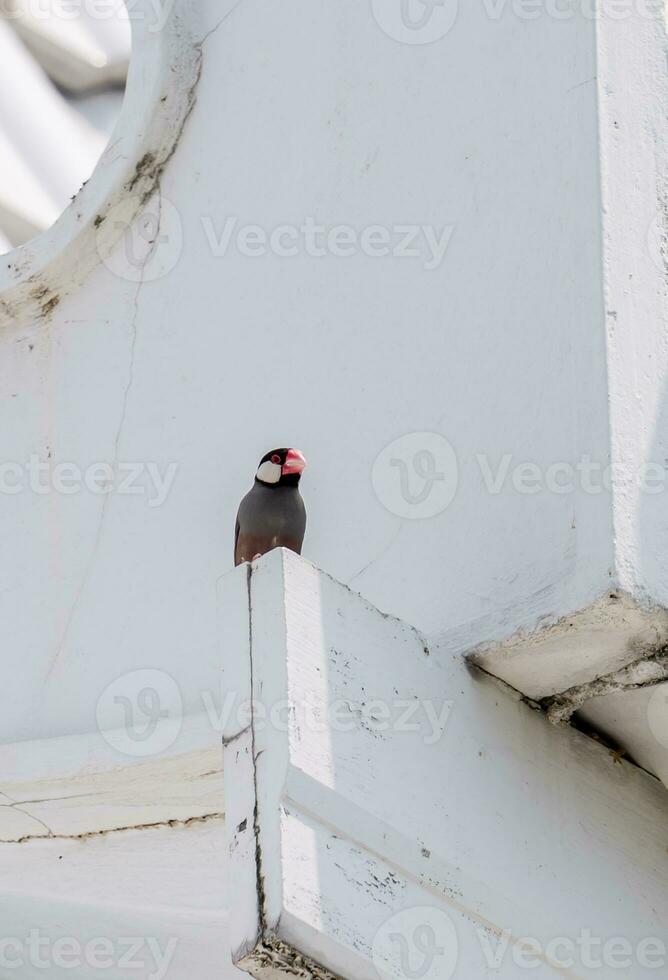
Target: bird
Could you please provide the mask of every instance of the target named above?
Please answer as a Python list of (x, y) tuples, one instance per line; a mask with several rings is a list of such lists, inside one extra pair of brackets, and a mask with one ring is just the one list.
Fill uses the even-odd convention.
[(301, 451), (291, 448), (278, 448), (264, 455), (260, 461), (252, 488), (241, 501), (236, 518), (234, 554), (235, 567), (251, 561), (276, 548), (284, 547), (300, 555), (306, 528), (306, 509), (299, 490), (300, 479), (307, 462)]

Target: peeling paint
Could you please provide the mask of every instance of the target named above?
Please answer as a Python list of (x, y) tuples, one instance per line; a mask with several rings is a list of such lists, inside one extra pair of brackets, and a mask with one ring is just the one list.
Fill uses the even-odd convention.
[(293, 947), (276, 938), (267, 938), (256, 946), (238, 965), (252, 975), (260, 980), (274, 976), (276, 972), (283, 975), (301, 978), (301, 980), (343, 980), (337, 975), (332, 973), (301, 953)]

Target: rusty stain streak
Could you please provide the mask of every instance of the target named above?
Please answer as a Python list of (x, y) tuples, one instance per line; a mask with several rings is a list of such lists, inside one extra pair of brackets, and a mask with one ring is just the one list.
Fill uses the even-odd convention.
[(41, 308), (41, 313), (42, 317), (47, 317), (55, 308), (60, 302), (60, 296), (56, 294), (51, 296), (48, 300), (44, 302)]

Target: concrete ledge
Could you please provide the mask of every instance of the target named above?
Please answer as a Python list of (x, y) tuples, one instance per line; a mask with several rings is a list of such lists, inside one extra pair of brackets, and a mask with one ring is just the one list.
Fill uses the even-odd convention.
[(661, 609), (645, 609), (625, 594), (610, 593), (588, 607), (531, 634), (520, 634), (503, 643), (482, 647), (469, 655), (469, 661), (498, 677), (532, 700), (538, 702), (562, 693), (568, 689), (590, 683), (645, 659), (651, 659), (668, 644), (668, 611)]
[[(665, 779), (667, 750), (657, 726), (661, 720), (635, 712), (632, 720), (619, 711), (619, 698), (643, 690), (654, 691), (668, 681), (668, 611), (662, 608), (646, 608), (623, 593), (610, 593), (582, 610), (530, 635), (519, 635), (504, 643), (482, 648), (469, 655), (469, 662), (504, 682), (544, 710), (554, 724), (568, 723), (576, 714), (605, 733), (608, 739), (659, 777)], [(607, 700), (616, 695), (614, 703)]]

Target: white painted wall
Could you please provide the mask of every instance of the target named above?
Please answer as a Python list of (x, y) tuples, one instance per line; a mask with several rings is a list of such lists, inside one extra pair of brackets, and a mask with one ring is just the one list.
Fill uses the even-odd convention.
[[(663, 596), (659, 513), (626, 492), (629, 452), (640, 458), (657, 423), (663, 354), (660, 269), (650, 275), (638, 301), (624, 286), (629, 254), (638, 262), (639, 222), (631, 198), (650, 166), (633, 155), (651, 127), (658, 82), (621, 94), (648, 52), (657, 64), (663, 36), (640, 32), (625, 48), (621, 33), (583, 17), (526, 19), (508, 5), (497, 19), (484, 5), (463, 4), (448, 34), (432, 44), (408, 45), (390, 38), (366, 3), (183, 2), (160, 34), (135, 26), (139, 57), (132, 66), (126, 111), (98, 173), (51, 234), (0, 267), (0, 393), (4, 408), (0, 460), (19, 463), (138, 463), (177, 468), (173, 486), (162, 506), (149, 507), (152, 495), (34, 492), (3, 495), (0, 509), (4, 742), (87, 736), (96, 729), (98, 698), (125, 672), (156, 668), (177, 680), (189, 727), (197, 724), (203, 690), (219, 691), (220, 667), (243, 632), (244, 603), (221, 609), (218, 584), (231, 567), (233, 517), (261, 454), (276, 443), (299, 445), (311, 461), (302, 485), (310, 517), (305, 554), (329, 573), (430, 636), (435, 673), (459, 704), (447, 751), (427, 768), (445, 777), (398, 829), (412, 841), (423, 829), (468, 876), (523, 904), (510, 924), (545, 936), (549, 924), (571, 932), (595, 917), (596, 930), (639, 938), (656, 930), (665, 881), (661, 829), (666, 800), (658, 784), (572, 732), (554, 733), (539, 716), (487, 683), (477, 686), (458, 659), (459, 652), (585, 606), (616, 580), (642, 595)], [(454, 226), (444, 261), (429, 271), (421, 258), (315, 255), (248, 257), (232, 243), (224, 256), (211, 247), (229, 217), (270, 230), (312, 219), (327, 226)], [(375, 459), (403, 434), (440, 432), (457, 452), (460, 482), (450, 507), (424, 521), (402, 518), (386, 509), (371, 483)], [(541, 465), (609, 460), (611, 421), (616, 474), (615, 494), (487, 492), (476, 457)], [(195, 876), (179, 910), (196, 942), (222, 928), (222, 900), (208, 882), (198, 915)], [(145, 196), (150, 221), (118, 242), (116, 203), (131, 189)], [(375, 797), (341, 777), (340, 788), (387, 823), (392, 821), (393, 782), (381, 783)], [(131, 915), (164, 883), (159, 866), (162, 845), (181, 854), (174, 827), (151, 850), (157, 857)], [(92, 860), (66, 886), (96, 904), (80, 883), (98, 862), (111, 866), (114, 836), (91, 845)], [(219, 844), (187, 827), (196, 875)], [(411, 678), (379, 658), (352, 679)], [(604, 286), (625, 328), (606, 340)], [(53, 840), (27, 843), (34, 870), (58, 848)], [(16, 881), (27, 847), (12, 840), (4, 851)], [(420, 794), (412, 750), (402, 757), (401, 777)], [(210, 969), (191, 948), (176, 977)], [(51, 869), (44, 890), (48, 909), (63, 879)], [(606, 203), (605, 278), (601, 235), (601, 195)], [(380, 497), (386, 498), (395, 470), (380, 474)], [(503, 903), (495, 903), (495, 924), (505, 926)], [(22, 777), (5, 760), (4, 781)], [(110, 873), (116, 903), (124, 885)], [(627, 408), (642, 388), (642, 409)], [(600, 194), (600, 142), (606, 183)], [(119, 931), (128, 918), (114, 906)], [(34, 895), (38, 870), (24, 886)], [(166, 802), (139, 801), (152, 812)], [(0, 900), (12, 906), (11, 883)]]
[(610, 403), (615, 492), (616, 569), (620, 585), (641, 599), (665, 604), (668, 600), (668, 580), (665, 493), (643, 492), (638, 479), (649, 465), (650, 489), (661, 485), (655, 475), (668, 459), (666, 439), (666, 375), (668, 367), (666, 324), (668, 237), (665, 103), (668, 96), (667, 41), (663, 11), (657, 9), (654, 17), (636, 15), (630, 23), (604, 19), (599, 29), (599, 64), (603, 82), (600, 87), (602, 169), (604, 178), (605, 271)]
[[(25, 845), (0, 845), (3, 879), (0, 895), (2, 921), (3, 959), (15, 964), (3, 974), (33, 980), (45, 974), (45, 962), (51, 977), (86, 980), (95, 975), (142, 980), (184, 980), (192, 976), (230, 980), (244, 976), (229, 963), (226, 917), (222, 879), (224, 864), (222, 822), (171, 830), (164, 828), (134, 831), (82, 841), (47, 841)], [(111, 949), (90, 944), (101, 939), (111, 943)], [(22, 945), (4, 946), (8, 936)], [(35, 956), (35, 939), (42, 942)]]
[[(45, 318), (30, 323), (18, 312), (4, 327), (0, 343), (0, 389), (5, 395), (1, 458), (25, 462), (31, 453), (59, 462), (150, 461), (179, 468), (167, 503), (151, 510), (145, 497), (21, 493), (3, 500), (1, 580), (7, 699), (0, 730), (5, 739), (92, 729), (94, 700), (109, 679), (137, 665), (159, 664), (180, 678), (216, 650), (215, 580), (231, 566), (233, 515), (261, 453), (278, 442), (299, 445), (311, 461), (302, 485), (310, 517), (305, 554), (381, 606), (462, 649), (585, 604), (606, 587), (613, 563), (609, 496), (487, 493), (475, 457), (484, 452), (495, 469), (503, 453), (545, 466), (587, 453), (605, 462), (609, 451), (602, 300), (595, 31), (591, 20), (521, 19), (509, 7), (497, 21), (478, 5), (463, 5), (449, 35), (430, 45), (399, 44), (380, 28), (368, 4), (244, 0), (206, 40), (196, 105), (161, 181), (163, 242), (157, 245), (142, 286), (100, 267), (77, 289), (59, 284), (60, 304)], [(232, 245), (225, 257), (213, 256), (205, 229), (221, 231), (228, 216), (266, 228), (313, 219), (328, 225), (455, 225), (443, 265), (429, 272), (418, 258), (248, 257)], [(402, 520), (384, 508), (371, 487), (372, 464), (385, 445), (408, 432), (442, 432), (459, 455), (460, 485), (451, 507), (431, 520)], [(202, 38), (228, 9), (206, 2), (197, 21), (183, 4), (178, 29)]]

